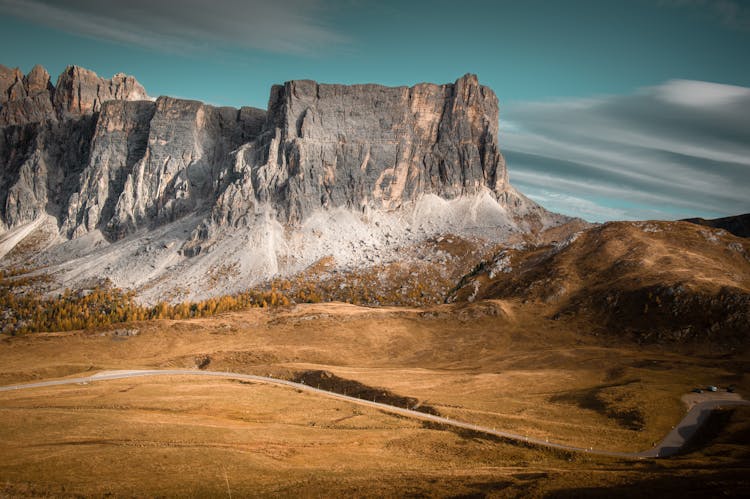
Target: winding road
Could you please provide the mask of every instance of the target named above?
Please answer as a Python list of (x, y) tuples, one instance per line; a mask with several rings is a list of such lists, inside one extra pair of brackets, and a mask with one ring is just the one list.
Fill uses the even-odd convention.
[(698, 403), (691, 408), (686, 415), (660, 443), (651, 449), (640, 452), (617, 452), (572, 446), (550, 442), (545, 439), (533, 438), (496, 429), (381, 403), (345, 395), (282, 379), (246, 374), (227, 372), (180, 369), (165, 369), (163, 370), (138, 370), (106, 371), (86, 377), (60, 379), (0, 387), (0, 392), (72, 384), (84, 384), (101, 381), (150, 376), (209, 376), (251, 381), (261, 383), (285, 386), (365, 406), (376, 408), (387, 412), (487, 434), (506, 439), (565, 451), (586, 453), (603, 456), (634, 459), (669, 457), (677, 453), (708, 418), (712, 411), (720, 407), (750, 405), (750, 402), (733, 398), (721, 398), (721, 393), (715, 399)]

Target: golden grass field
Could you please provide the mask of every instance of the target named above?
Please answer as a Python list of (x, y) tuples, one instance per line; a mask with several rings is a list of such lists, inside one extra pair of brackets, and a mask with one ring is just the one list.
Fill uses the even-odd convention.
[[(631, 495), (639, 489), (669, 495), (739, 494), (750, 486), (750, 410), (737, 408), (716, 415), (688, 453), (677, 458), (636, 462), (533, 448), (466, 432), (444, 428), (288, 388), (221, 379), (159, 376), (0, 393), (0, 496), (356, 496), (530, 496)], [(398, 396), (415, 398), (446, 416), (571, 445), (621, 451), (644, 450), (663, 437), (686, 412), (680, 397), (695, 386), (735, 384), (742, 395), (750, 389), (747, 352), (716, 350), (709, 344), (639, 346), (616, 337), (589, 335), (583, 322), (547, 319), (538, 307), (510, 299), (419, 309), (358, 307), (335, 303), (232, 313), (206, 319), (143, 322), (99, 330), (4, 337), (0, 341), (0, 385), (69, 376), (101, 370), (181, 367), (291, 377), (307, 371), (322, 370)], [(134, 329), (139, 334), (125, 337), (121, 331)]]

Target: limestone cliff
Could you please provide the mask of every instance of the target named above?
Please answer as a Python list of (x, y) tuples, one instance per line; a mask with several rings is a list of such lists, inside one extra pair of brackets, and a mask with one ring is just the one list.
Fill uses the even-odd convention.
[(145, 90), (134, 77), (119, 73), (108, 79), (100, 78), (92, 71), (76, 66), (70, 66), (59, 76), (54, 93), (54, 105), (59, 118), (74, 117), (99, 111), (104, 102), (112, 100), (147, 100), (148, 96)]
[(172, 220), (200, 210), (213, 200), (214, 193), (226, 167), (230, 152), (241, 144), (257, 135), (264, 111), (252, 109), (217, 108), (193, 101), (161, 97), (154, 103), (146, 101), (105, 101), (98, 118), (89, 161), (81, 179), (80, 191), (72, 194), (66, 224), (70, 236), (75, 237), (100, 227), (116, 240), (140, 226), (148, 226)]
[[(387, 87), (376, 85), (324, 85), (309, 81), (294, 81), (272, 88), (266, 127), (260, 138), (238, 152), (236, 174), (242, 175), (248, 169), (253, 184), (242, 181), (229, 187), (218, 207), (221, 219), (241, 219), (253, 201), (272, 204), (286, 222), (299, 222), (318, 209), (342, 206), (357, 210), (372, 208), (390, 210), (397, 209), (425, 194), (434, 194), (447, 199), (478, 193), (484, 187), (501, 194), (507, 183), (507, 172), (497, 144), (498, 124), (498, 101), (492, 90), (479, 85), (475, 75), (466, 75), (454, 84), (440, 85), (422, 84), (411, 87)], [(229, 201), (239, 197), (251, 202), (236, 205)]]
[(289, 82), (272, 88), (265, 127), (256, 140), (243, 145), (237, 152), (209, 219), (194, 232), (192, 241), (184, 247), (188, 254), (194, 254), (226, 226), (254, 225), (264, 207), (272, 207), (278, 219), (287, 224), (299, 224), (318, 211), (342, 207), (362, 214), (371, 210), (396, 211), (415, 204), (422, 197), (430, 195), (449, 200), (488, 192), (500, 206), (508, 208), (508, 218), (530, 230), (537, 230), (557, 219), (518, 193), (509, 185), (506, 167), (498, 145), (498, 100), (492, 90), (479, 84), (476, 75), (466, 75), (451, 85), (420, 84), (413, 87), (388, 87), (377, 85), (328, 85), (306, 80)]

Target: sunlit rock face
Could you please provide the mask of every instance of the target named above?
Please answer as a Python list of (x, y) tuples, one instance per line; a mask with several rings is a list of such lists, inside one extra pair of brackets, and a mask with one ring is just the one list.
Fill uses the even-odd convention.
[(59, 120), (79, 118), (99, 111), (104, 102), (112, 100), (148, 100), (146, 91), (134, 77), (118, 73), (110, 79), (101, 78), (91, 71), (77, 66), (69, 66), (60, 74), (56, 86), (52, 84), (49, 73), (42, 66), (36, 65), (25, 77), (21, 71), (0, 65), (0, 127)]
[(114, 100), (131, 101), (148, 99), (145, 90), (133, 77), (119, 74), (110, 79), (101, 78), (91, 71), (71, 65), (59, 76), (56, 86), (52, 84), (48, 72), (38, 64), (25, 76), (18, 70), (0, 66), (0, 227), (10, 228), (34, 221), (41, 216), (49, 214), (63, 221), (71, 196), (78, 191), (80, 177), (86, 168), (97, 121), (103, 103)]
[(231, 151), (258, 134), (265, 115), (264, 111), (251, 109), (218, 108), (194, 101), (161, 97), (154, 102), (136, 102), (114, 101), (106, 102), (99, 115), (89, 162), (83, 176), (77, 199), (71, 200), (67, 222), (73, 236), (101, 227), (112, 239), (118, 239), (138, 228), (162, 224), (209, 208), (214, 199), (219, 183), (228, 167)]
[(73, 117), (98, 112), (104, 102), (112, 100), (132, 101), (137, 100), (147, 100), (148, 96), (144, 88), (134, 77), (119, 73), (108, 79), (100, 78), (92, 71), (76, 66), (69, 66), (59, 77), (54, 92), (54, 100), (55, 108), (60, 118)]
[(423, 194), (434, 194), (447, 198), (478, 193), (484, 186), (500, 192), (507, 181), (505, 166), (497, 145), (498, 105), (496, 96), (490, 89), (479, 85), (474, 75), (467, 75), (450, 85), (421, 84), (411, 87), (386, 87), (375, 85), (321, 85), (311, 81), (294, 81), (272, 88), (266, 134), (254, 149), (270, 159), (255, 158), (260, 177), (258, 197), (262, 202), (268, 199), (283, 208), (285, 217), (293, 221), (303, 220), (318, 207), (337, 207), (395, 209)]

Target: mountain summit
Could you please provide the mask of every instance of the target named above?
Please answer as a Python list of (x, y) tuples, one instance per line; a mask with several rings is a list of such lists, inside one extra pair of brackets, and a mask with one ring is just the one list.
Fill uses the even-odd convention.
[(164, 97), (152, 101), (134, 77), (119, 74), (108, 80), (82, 68), (69, 66), (52, 86), (48, 72), (38, 65), (27, 75), (4, 67), (0, 67), (0, 229), (5, 254), (31, 232), (44, 226), (49, 239), (35, 262), (49, 266), (65, 286), (101, 275), (103, 270), (116, 284), (141, 290), (155, 300), (168, 290), (180, 289), (179, 297), (213, 294), (205, 285), (205, 276), (222, 265), (232, 269), (231, 276), (214, 293), (232, 291), (277, 275), (298, 272), (317, 260), (331, 255), (341, 267), (397, 258), (399, 249), (434, 235), (450, 233), (495, 242), (517, 235), (532, 237), (543, 229), (563, 223), (567, 218), (547, 212), (512, 188), (498, 143), (498, 99), (470, 73), (449, 84), (419, 84), (412, 87), (319, 84), (308, 80), (292, 81), (271, 88), (268, 110), (209, 106), (200, 102)]

